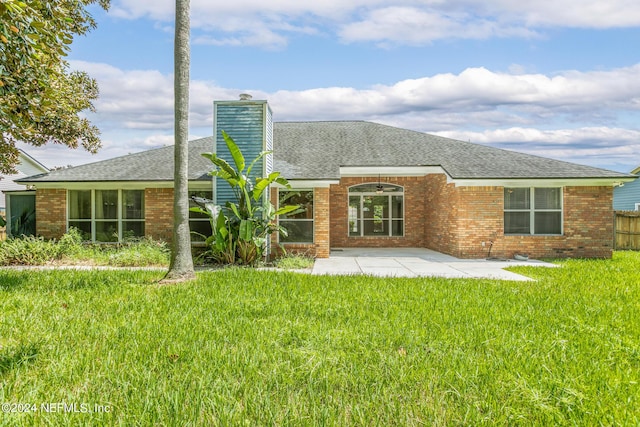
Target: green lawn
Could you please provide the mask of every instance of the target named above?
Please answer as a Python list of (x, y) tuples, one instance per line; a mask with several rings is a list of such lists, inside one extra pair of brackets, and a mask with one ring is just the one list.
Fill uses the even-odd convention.
[(0, 425), (138, 425), (142, 426), (205, 425), (540, 425), (639, 425), (640, 417), (640, 253), (617, 252), (613, 260), (567, 261), (558, 269), (522, 267), (513, 270), (539, 279), (532, 283), (457, 279), (389, 279), (365, 277), (319, 277), (293, 273), (236, 269), (200, 273), (194, 283), (164, 286), (156, 285), (162, 271), (59, 271), (19, 272), (0, 269), (0, 404), (4, 402)]

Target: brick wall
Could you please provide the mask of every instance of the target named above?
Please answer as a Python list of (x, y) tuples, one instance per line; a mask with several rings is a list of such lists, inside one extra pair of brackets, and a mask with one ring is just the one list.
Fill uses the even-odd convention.
[[(593, 258), (608, 258), (612, 257), (613, 239), (613, 216), (612, 199), (613, 191), (611, 187), (567, 187), (563, 189), (563, 236), (504, 235), (504, 187), (460, 187), (442, 191), (457, 203), (456, 216), (448, 219), (452, 225), (453, 233), (447, 233), (441, 228), (447, 226), (446, 221), (441, 221), (426, 240), (427, 247), (462, 258), (482, 258), (488, 256), (490, 246), (492, 256), (512, 258), (514, 254), (527, 254), (533, 258), (584, 257)], [(447, 235), (446, 239), (437, 238), (441, 235)], [(441, 201), (440, 208), (445, 208)], [(489, 242), (493, 242), (492, 248)]]
[(612, 187), (601, 186), (593, 187), (565, 187), (563, 191), (564, 202), (563, 223), (563, 236), (504, 236), (500, 239), (498, 248), (500, 255), (511, 257), (516, 253), (525, 253), (534, 258), (555, 257), (612, 258), (614, 240), (613, 219), (614, 212), (612, 203), (613, 195)]
[[(488, 254), (489, 242), (493, 242), (491, 255), (510, 258), (517, 253), (525, 253), (533, 258), (556, 257), (583, 257), (610, 258), (613, 250), (613, 189), (609, 187), (566, 187), (563, 191), (563, 236), (505, 236), (503, 230), (504, 187), (456, 187), (447, 183), (444, 174), (434, 174), (421, 177), (388, 177), (383, 181), (405, 187), (404, 237), (348, 237), (348, 186), (374, 182), (371, 178), (353, 177), (343, 178), (339, 185), (314, 189), (314, 244), (286, 244), (286, 249), (291, 252), (300, 252), (319, 257), (328, 257), (330, 247), (425, 247), (462, 258), (485, 258)], [(47, 238), (60, 238), (66, 231), (67, 190), (62, 189), (38, 189), (36, 193), (37, 234)], [(147, 188), (145, 192), (145, 221), (146, 235), (167, 241), (172, 241), (173, 215), (173, 188)], [(272, 202), (277, 203), (277, 189), (271, 189)]]
[(383, 183), (394, 184), (404, 187), (404, 237), (374, 236), (352, 237), (348, 236), (348, 190), (350, 186), (367, 183), (377, 183), (377, 179), (369, 177), (348, 177), (340, 179), (340, 184), (330, 186), (330, 247), (424, 247), (425, 218), (426, 216), (424, 198), (426, 177), (386, 177), (382, 179)]
[(147, 188), (145, 191), (145, 235), (153, 238), (157, 240), (163, 240), (168, 242), (172, 242), (173, 222), (173, 195), (174, 193), (172, 188)]
[(330, 250), (330, 188), (314, 188), (314, 241), (316, 257), (321, 258), (328, 258)]
[(453, 184), (447, 184), (445, 174), (430, 174), (425, 177), (424, 197), (423, 201), (425, 213), (424, 230), (425, 239), (422, 246), (431, 249), (450, 254), (458, 253), (457, 246), (458, 238), (457, 240), (458, 224), (457, 220), (459, 203), (458, 196), (458, 192)]
[(517, 253), (525, 253), (533, 258), (558, 257), (582, 257), (611, 258), (613, 245), (613, 212), (612, 203), (613, 191), (611, 187), (566, 187), (563, 191), (564, 221), (563, 236), (504, 236), (504, 188), (496, 186), (474, 187), (457, 187), (453, 184), (447, 184), (445, 174), (433, 174), (423, 177), (396, 177), (384, 181), (405, 187), (405, 237), (349, 237), (347, 216), (348, 208), (348, 186), (372, 182), (371, 178), (343, 178), (340, 184), (331, 186), (330, 204), (331, 222), (331, 247), (425, 247), (458, 257), (471, 259), (488, 257), (490, 247), (492, 256), (511, 258)]
[[(329, 231), (330, 227), (329, 216), (329, 188), (314, 188), (314, 243), (310, 244), (292, 243), (283, 243), (282, 245), (288, 253), (294, 253), (303, 254), (320, 258), (325, 258), (329, 257), (330, 247)], [(271, 200), (274, 205), (278, 207), (278, 188), (271, 188)], [(272, 241), (276, 243), (278, 235), (273, 234)], [(272, 247), (277, 256), (278, 249), (275, 244)]]
[(66, 220), (67, 202), (66, 196), (68, 191), (64, 189), (38, 189), (35, 196), (36, 210), (36, 234), (48, 239), (55, 238), (59, 238), (66, 232), (67, 224)]

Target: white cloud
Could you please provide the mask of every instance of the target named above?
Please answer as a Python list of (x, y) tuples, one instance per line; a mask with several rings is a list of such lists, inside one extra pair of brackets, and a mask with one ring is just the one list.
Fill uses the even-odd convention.
[(379, 42), (383, 47), (392, 44), (425, 45), (435, 40), (452, 38), (463, 39), (485, 39), (493, 37), (524, 37), (528, 38), (539, 37), (537, 33), (522, 26), (501, 23), (491, 19), (477, 17), (464, 12), (449, 13), (434, 9), (427, 10), (414, 7), (388, 7), (374, 10), (368, 13), (359, 21), (344, 25), (340, 31), (341, 38), (346, 42), (373, 41)]
[[(400, 81), (391, 85), (378, 85), (367, 88), (329, 87), (298, 91), (283, 90), (270, 93), (250, 88), (224, 88), (212, 81), (195, 80), (191, 81), (190, 118), (192, 134), (211, 135), (213, 100), (236, 99), (241, 92), (249, 92), (256, 98), (270, 101), (276, 121), (299, 120), (368, 120), (421, 131), (559, 158), (571, 152), (574, 159), (579, 158), (590, 164), (609, 158), (613, 161), (636, 161), (629, 157), (640, 150), (640, 130), (636, 127), (626, 128), (623, 123), (636, 123), (640, 110), (640, 64), (612, 70), (585, 72), (569, 71), (556, 75), (528, 74), (518, 67), (515, 73), (494, 72), (483, 68), (469, 68), (458, 74), (448, 73)], [(97, 79), (101, 89), (101, 96), (96, 105), (98, 112), (89, 116), (105, 133), (105, 152), (112, 154), (164, 145), (172, 141), (173, 117), (173, 76), (149, 70), (124, 71), (108, 65), (73, 61), (73, 67), (84, 70)]]
[[(192, 27), (198, 31), (197, 42), (221, 45), (244, 45), (280, 48), (286, 45), (286, 39), (294, 32), (317, 33), (335, 33), (346, 42), (374, 42), (383, 46), (399, 44), (422, 45), (440, 39), (459, 38), (482, 39), (494, 37), (538, 37), (546, 28), (594, 28), (598, 29), (640, 26), (640, 3), (635, 0), (562, 0), (535, 2), (522, 2), (510, 0), (328, 0), (307, 2), (297, 0), (276, 0), (268, 2), (260, 0), (240, 0), (229, 2), (202, 0), (192, 0), (191, 5)], [(114, 0), (111, 15), (128, 19), (146, 18), (166, 22), (173, 20), (175, 2), (171, 0)]]

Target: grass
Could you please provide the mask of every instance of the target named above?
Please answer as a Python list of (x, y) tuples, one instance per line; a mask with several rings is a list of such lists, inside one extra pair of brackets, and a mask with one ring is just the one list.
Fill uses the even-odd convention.
[(289, 270), (301, 270), (314, 268), (313, 267), (315, 260), (312, 256), (293, 254), (289, 254), (278, 258), (274, 261), (274, 265), (278, 268)]
[(535, 283), (483, 280), (428, 278), (421, 279), (319, 276), (235, 268), (199, 273), (195, 282), (168, 286), (156, 285), (163, 272), (143, 271), (56, 271), (24, 272), (0, 270), (0, 402), (40, 404), (48, 402), (107, 407), (108, 413), (51, 412), (0, 413), (0, 425), (141, 425), (312, 425), (639, 425), (640, 416), (640, 253), (618, 252), (612, 260), (564, 261), (559, 269), (520, 267), (513, 270), (537, 278)]

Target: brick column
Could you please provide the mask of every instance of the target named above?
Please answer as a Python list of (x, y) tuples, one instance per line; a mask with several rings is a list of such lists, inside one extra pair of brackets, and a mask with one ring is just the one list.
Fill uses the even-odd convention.
[(157, 240), (163, 240), (167, 242), (172, 242), (173, 220), (173, 198), (174, 192), (172, 188), (147, 188), (145, 191), (145, 235), (153, 238)]
[(48, 239), (59, 238), (66, 232), (66, 220), (67, 190), (63, 189), (38, 189), (35, 196), (36, 210), (36, 234)]
[(329, 188), (314, 188), (314, 240), (316, 257), (321, 258), (328, 258), (330, 251), (330, 207)]

